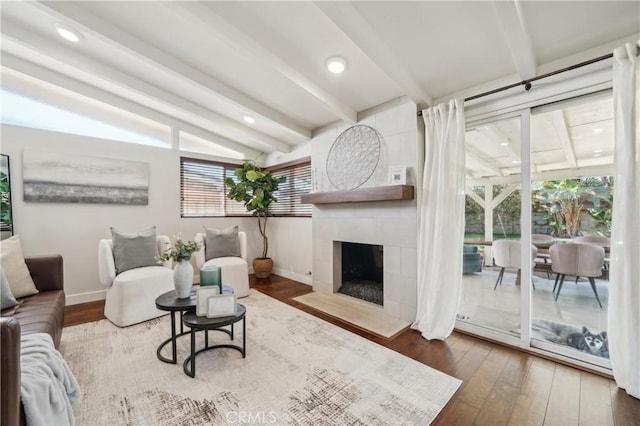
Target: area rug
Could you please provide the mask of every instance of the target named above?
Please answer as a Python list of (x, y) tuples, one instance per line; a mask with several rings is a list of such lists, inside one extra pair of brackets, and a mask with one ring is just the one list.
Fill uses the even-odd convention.
[(296, 297), (293, 300), (297, 301), (331, 316), (347, 322), (361, 329), (376, 335), (389, 339), (410, 327), (410, 323), (386, 314), (381, 307), (340, 294), (326, 294), (317, 292), (313, 292)]
[[(247, 357), (232, 349), (218, 349), (202, 353), (196, 357), (196, 376), (192, 379), (183, 373), (182, 362), (189, 354), (189, 336), (178, 338), (178, 365), (158, 361), (155, 348), (170, 334), (170, 317), (166, 316), (126, 328), (119, 328), (104, 320), (64, 329), (60, 349), (75, 375), (83, 392), (83, 400), (75, 413), (77, 425), (187, 425), (232, 424), (361, 425), (403, 424), (425, 425), (432, 421), (457, 390), (461, 381), (255, 291), (251, 290), (250, 296), (239, 301), (247, 307)], [(210, 334), (210, 344), (228, 342), (229, 336), (213, 330)], [(235, 342), (241, 344), (241, 327), (236, 327)], [(203, 333), (198, 333), (198, 348), (203, 347)]]

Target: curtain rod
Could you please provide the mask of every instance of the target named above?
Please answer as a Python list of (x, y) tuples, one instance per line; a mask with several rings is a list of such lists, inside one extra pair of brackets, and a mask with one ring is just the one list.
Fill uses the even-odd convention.
[[(465, 98), (464, 101), (466, 102), (497, 93), (519, 86), (524, 86), (526, 91), (530, 90), (532, 87), (532, 82), (545, 78), (576, 69), (585, 66), (604, 60), (614, 57), (612, 52), (608, 54), (595, 58), (558, 70), (554, 71), (535, 77), (518, 82), (485, 92)], [(418, 116), (422, 116), (422, 111), (418, 111)]]

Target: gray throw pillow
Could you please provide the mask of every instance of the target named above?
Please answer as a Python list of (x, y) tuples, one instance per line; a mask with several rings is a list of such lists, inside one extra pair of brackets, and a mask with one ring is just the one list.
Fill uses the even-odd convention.
[(10, 287), (5, 275), (4, 271), (0, 266), (0, 310), (4, 310), (12, 307), (16, 305), (17, 301), (13, 295), (11, 291)]
[(157, 258), (158, 254), (156, 235), (156, 228), (155, 226), (147, 230), (137, 233), (126, 233), (118, 231), (113, 228), (110, 228), (112, 234), (114, 258), (115, 262), (116, 274), (119, 274), (128, 270), (148, 266), (158, 266)]
[(225, 257), (241, 257), (238, 235), (238, 226), (234, 226), (223, 230), (219, 230), (210, 228), (205, 228), (206, 233), (205, 242), (205, 258), (207, 261), (214, 258)]

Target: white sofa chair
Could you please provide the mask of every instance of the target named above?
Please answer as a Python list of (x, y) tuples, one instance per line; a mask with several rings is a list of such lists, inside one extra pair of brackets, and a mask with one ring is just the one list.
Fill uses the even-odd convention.
[[(158, 310), (155, 306), (155, 299), (163, 293), (174, 290), (173, 273), (170, 261), (157, 266), (149, 266), (127, 270), (116, 275), (115, 261), (113, 251), (113, 241), (109, 239), (102, 239), (99, 243), (99, 275), (100, 281), (107, 289), (104, 313), (107, 319), (119, 327), (123, 327), (138, 323), (164, 315), (169, 312)], [(168, 236), (157, 236), (158, 253), (163, 253), (169, 248), (171, 243)]]
[(248, 262), (247, 264), (247, 237), (245, 232), (238, 232), (238, 236), (240, 248), (240, 257), (230, 256), (232, 257), (220, 257), (211, 259), (206, 261), (205, 257), (206, 247), (206, 238), (204, 233), (197, 233), (194, 240), (201, 244), (201, 249), (194, 254), (195, 263), (198, 270), (204, 266), (217, 266), (221, 267), (222, 283), (233, 288), (235, 296), (239, 298), (249, 296)]

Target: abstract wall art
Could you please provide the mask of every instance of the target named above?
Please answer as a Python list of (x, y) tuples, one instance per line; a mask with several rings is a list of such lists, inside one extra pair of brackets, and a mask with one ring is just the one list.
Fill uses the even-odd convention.
[(369, 180), (377, 168), (381, 155), (382, 137), (378, 131), (368, 125), (354, 125), (341, 133), (332, 144), (326, 162), (326, 170), (328, 179), (332, 186), (339, 190), (350, 190), (360, 187)]
[(25, 150), (23, 154), (23, 185), (25, 202), (66, 203), (121, 204), (132, 205), (148, 205), (149, 169), (148, 163), (52, 152)]

